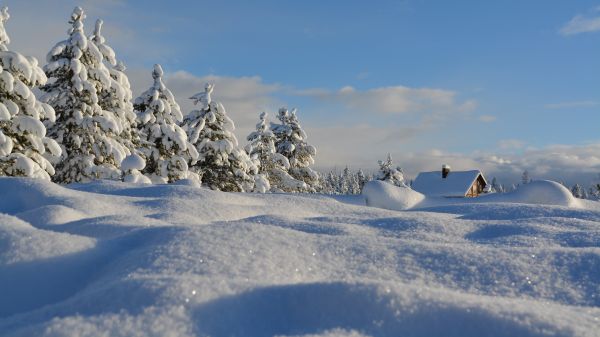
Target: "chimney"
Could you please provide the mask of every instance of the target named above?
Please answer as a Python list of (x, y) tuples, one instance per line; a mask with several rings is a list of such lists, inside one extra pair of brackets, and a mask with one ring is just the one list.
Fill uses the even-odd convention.
[(444, 164), (443, 166), (442, 164), (442, 177), (443, 179), (447, 178), (448, 174), (450, 173), (451, 167), (448, 165)]

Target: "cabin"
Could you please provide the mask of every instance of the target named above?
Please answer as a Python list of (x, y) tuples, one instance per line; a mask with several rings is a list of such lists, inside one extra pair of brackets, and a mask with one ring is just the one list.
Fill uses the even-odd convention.
[(412, 187), (415, 190), (427, 196), (445, 197), (452, 198), (476, 197), (483, 193), (488, 183), (480, 170), (460, 171), (452, 171), (449, 165), (443, 165), (441, 171), (425, 172), (421, 172), (413, 182)]

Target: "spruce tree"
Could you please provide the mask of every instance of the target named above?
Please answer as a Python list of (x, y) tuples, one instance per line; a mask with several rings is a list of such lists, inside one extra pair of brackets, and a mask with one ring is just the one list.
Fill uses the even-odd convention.
[(155, 64), (152, 74), (154, 84), (134, 101), (134, 108), (137, 114), (138, 120), (137, 126), (144, 145), (138, 150), (145, 161), (145, 167), (141, 172), (149, 178), (153, 183), (168, 183), (183, 179), (197, 179), (197, 175), (189, 173), (188, 162), (194, 164), (199, 155), (189, 142), (185, 131), (177, 124), (183, 120), (181, 111), (172, 93), (162, 82), (163, 71), (160, 65)]
[(103, 56), (103, 62), (109, 71), (111, 81), (109, 87), (102, 87), (98, 94), (99, 104), (106, 114), (114, 114), (116, 120), (119, 128), (118, 132), (122, 142), (129, 154), (134, 154), (140, 145), (140, 139), (136, 125), (136, 115), (133, 108), (132, 99), (132, 93), (129, 80), (125, 72), (126, 67), (123, 63), (117, 60), (114, 50), (106, 43), (106, 40), (102, 33), (103, 20), (97, 19), (94, 32), (89, 38), (92, 43), (94, 43)]
[(275, 143), (276, 139), (267, 122), (267, 113), (263, 111), (260, 115), (260, 119), (256, 126), (256, 131), (252, 132), (247, 138), (250, 143), (246, 146), (246, 150), (251, 159), (255, 161), (258, 167), (258, 173), (266, 177), (272, 190), (276, 191), (295, 192), (306, 190), (306, 185), (304, 182), (297, 180), (290, 176), (288, 172), (290, 165), (288, 159), (284, 156), (276, 152)]
[(120, 163), (129, 151), (121, 142), (119, 122), (114, 114), (103, 110), (99, 103), (98, 93), (110, 87), (111, 79), (109, 71), (103, 63), (103, 56), (94, 43), (90, 43), (83, 30), (84, 11), (80, 7), (76, 7), (71, 15), (69, 22), (72, 26), (68, 31), (69, 37), (65, 40), (58, 43), (47, 55), (47, 64), (44, 70), (49, 79), (48, 83), (40, 87), (43, 94), (41, 100), (53, 107), (56, 112), (56, 123), (48, 127), (49, 135), (59, 143), (63, 151), (61, 159), (56, 165), (56, 173), (52, 179), (59, 183), (66, 183), (86, 181), (93, 179), (121, 179)]
[(377, 180), (385, 181), (397, 186), (403, 187), (407, 187), (404, 180), (404, 176), (402, 170), (399, 166), (395, 168), (393, 166), (393, 162), (391, 154), (388, 153), (386, 161), (379, 161), (380, 169), (377, 176)]
[(585, 199), (584, 196), (585, 191), (581, 185), (579, 184), (575, 184), (572, 188), (571, 190), (572, 194), (575, 198), (584, 199)]
[(290, 165), (289, 172), (293, 178), (306, 183), (306, 191), (310, 192), (314, 192), (318, 189), (319, 175), (308, 166), (314, 165), (314, 157), (316, 153), (315, 147), (310, 145), (306, 142), (307, 136), (305, 132), (302, 128), (296, 116), (296, 110), (288, 111), (288, 108), (281, 108), (278, 114), (278, 118), (281, 124), (272, 124), (272, 129), (276, 137), (276, 151), (288, 159)]
[(529, 172), (526, 170), (525, 170), (522, 175), (522, 183), (523, 185), (527, 184), (531, 182), (531, 177), (530, 179)]
[(199, 108), (192, 111), (183, 122), (183, 126), (198, 154), (198, 159), (196, 163), (192, 163), (190, 168), (201, 177), (203, 183), (212, 189), (233, 192), (249, 192), (253, 190), (255, 179), (258, 169), (244, 150), (238, 146), (238, 142), (233, 132), (235, 128), (233, 121), (228, 117), (225, 109), (221, 103), (211, 99), (211, 94), (213, 90), (213, 85), (207, 84), (204, 91), (191, 97)]
[(53, 108), (37, 100), (31, 89), (38, 85), (44, 84), (47, 79), (43, 71), (38, 66), (37, 60), (32, 57), (27, 57), (13, 51), (9, 51), (7, 46), (10, 40), (5, 30), (4, 24), (9, 18), (8, 8), (4, 7), (0, 12), (0, 176), (23, 176), (50, 180), (50, 176), (55, 172), (53, 167), (46, 157), (53, 157), (60, 156), (61, 152), (60, 146), (53, 140), (46, 137), (46, 129), (42, 121), (43, 119), (54, 123), (55, 115)]

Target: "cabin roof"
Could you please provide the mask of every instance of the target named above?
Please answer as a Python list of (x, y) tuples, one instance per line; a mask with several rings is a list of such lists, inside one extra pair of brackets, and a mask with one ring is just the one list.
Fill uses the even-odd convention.
[(468, 171), (450, 171), (446, 178), (442, 178), (442, 171), (422, 172), (420, 173), (413, 182), (412, 187), (415, 190), (426, 195), (431, 196), (456, 197), (464, 197), (473, 184), (478, 178), (480, 175), (485, 182), (485, 179), (479, 170), (472, 170)]

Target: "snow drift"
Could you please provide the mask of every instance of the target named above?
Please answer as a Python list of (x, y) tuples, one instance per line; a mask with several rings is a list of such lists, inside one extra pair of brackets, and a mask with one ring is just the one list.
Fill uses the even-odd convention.
[(600, 217), (598, 203), (579, 209), (556, 206), (496, 202), (460, 203), (423, 211), (400, 212), (345, 203), (356, 200), (346, 196), (224, 193), (186, 185), (141, 185), (113, 182), (95, 182), (64, 187), (47, 182), (18, 178), (0, 178), (0, 275), (0, 323), (0, 336), (341, 336), (597, 336), (600, 313)]
[(368, 206), (377, 207), (392, 210), (405, 210), (414, 207), (425, 199), (424, 195), (407, 187), (399, 187), (384, 181), (375, 180), (366, 183), (363, 188), (362, 196), (363, 195)]
[(521, 185), (515, 190), (511, 192), (499, 194), (495, 194), (484, 196), (480, 201), (487, 202), (506, 202), (532, 204), (565, 206), (568, 207), (581, 207), (581, 203), (577, 200), (567, 188), (557, 182), (546, 180), (541, 180), (539, 181), (533, 181), (527, 184)]

